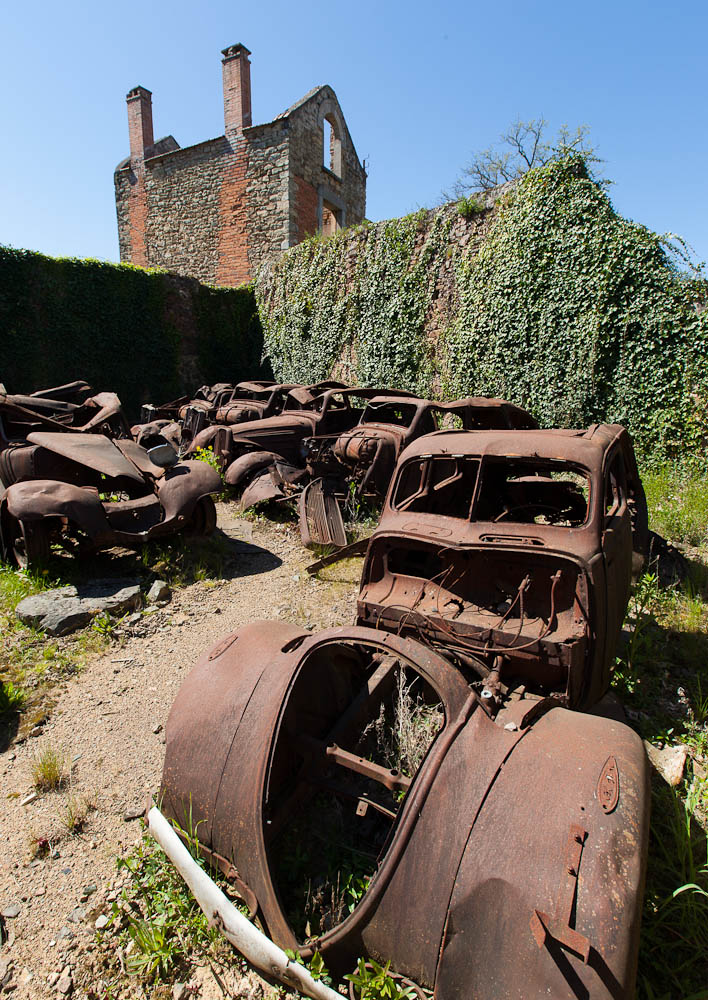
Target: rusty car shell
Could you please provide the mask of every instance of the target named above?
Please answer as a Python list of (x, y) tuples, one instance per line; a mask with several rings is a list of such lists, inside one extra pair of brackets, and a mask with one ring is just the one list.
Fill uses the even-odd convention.
[(236, 388), (232, 383), (217, 383), (210, 386), (206, 385), (199, 388), (192, 397), (186, 395), (159, 406), (148, 403), (141, 407), (140, 422), (130, 428), (131, 435), (137, 443), (149, 447), (162, 438), (178, 448), (189, 442), (196, 432), (203, 427), (216, 412), (219, 407), (230, 399)]
[(129, 427), (118, 396), (111, 392), (94, 393), (86, 382), (76, 382), (28, 395), (20, 394), (8, 394), (0, 384), (0, 448), (8, 442), (24, 440), (30, 432), (44, 428), (60, 431), (64, 429), (77, 433), (101, 433), (111, 437), (130, 437)]
[(647, 509), (628, 432), (619, 425), (596, 425), (584, 431), (439, 432), (414, 442), (402, 455), (378, 525), (371, 539), (363, 568), (358, 605), (358, 624), (416, 636), (463, 660), (471, 656), (486, 682), (487, 696), (499, 701), (505, 691), (524, 686), (571, 708), (588, 708), (605, 694), (630, 591), (634, 555), (641, 556), (647, 535)]
[(336, 436), (319, 435), (305, 442), (309, 478), (330, 477), (341, 481), (340, 488), (346, 491), (346, 482), (354, 482), (358, 496), (385, 497), (398, 456), (411, 442), (444, 426), (447, 421), (456, 420), (462, 429), (534, 429), (539, 425), (526, 410), (500, 399), (481, 397), (469, 397), (446, 403), (415, 397), (408, 400), (395, 396), (380, 395), (370, 399), (356, 426)]
[[(306, 961), (317, 951), (337, 977), (349, 970), (362, 954), (386, 963), (444, 1000), (554, 997), (629, 998), (633, 996), (648, 833), (648, 764), (640, 738), (623, 724), (597, 715), (579, 714), (521, 691), (495, 716), (460, 668), (438, 651), (411, 638), (363, 627), (334, 628), (315, 634), (282, 622), (255, 622), (226, 637), (201, 659), (182, 685), (168, 718), (161, 795), (163, 812), (186, 829), (199, 829), (200, 849), (230, 877), (249, 908), (279, 946), (297, 949)], [(315, 811), (314, 796), (321, 809), (336, 805), (347, 824), (378, 824), (380, 845), (366, 892), (341, 921), (313, 938), (296, 933), (283, 901), (283, 835), (299, 817)], [(362, 733), (391, 689), (395, 670), (404, 670), (427, 687), (441, 703), (445, 719), (415, 773), (403, 774), (367, 757), (361, 749)]]
[(26, 442), (5, 447), (0, 453), (0, 544), (6, 557), (24, 566), (48, 558), (51, 542), (60, 542), (72, 551), (79, 547), (88, 551), (120, 545), (135, 550), (150, 540), (183, 531), (207, 535), (215, 526), (216, 517), (212, 494), (221, 488), (220, 474), (203, 462), (176, 462), (166, 469), (153, 463), (146, 451), (129, 438), (113, 440), (98, 434), (43, 431), (30, 433)]
[(218, 408), (214, 416), (214, 422), (221, 424), (233, 424), (266, 418), (276, 415), (282, 411), (289, 392), (301, 386), (297, 383), (241, 382), (236, 386), (232, 397)]
[[(293, 467), (303, 468), (302, 442), (317, 433), (338, 434), (354, 426), (358, 422), (362, 409), (357, 403), (380, 394), (381, 390), (343, 387), (338, 383), (319, 383), (313, 386), (299, 387), (289, 392), (283, 410), (279, 415), (236, 425), (208, 427), (194, 438), (190, 451), (210, 446), (226, 468), (225, 479), (230, 486), (243, 490), (247, 484), (242, 474), (230, 469), (236, 459), (249, 452), (270, 452), (274, 461), (278, 459)], [(402, 391), (393, 394), (403, 397), (411, 394)]]

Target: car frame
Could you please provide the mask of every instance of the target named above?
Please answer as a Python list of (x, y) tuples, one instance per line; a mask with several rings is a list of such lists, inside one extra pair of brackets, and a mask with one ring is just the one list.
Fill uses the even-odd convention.
[(362, 572), (357, 623), (416, 636), (474, 664), (491, 698), (502, 699), (505, 691), (524, 685), (569, 707), (587, 707), (597, 702), (607, 690), (630, 590), (633, 569), (644, 559), (648, 534), (646, 503), (629, 435), (622, 426), (604, 424), (581, 430), (441, 432), (417, 440), (402, 454), (378, 524), (370, 540)]

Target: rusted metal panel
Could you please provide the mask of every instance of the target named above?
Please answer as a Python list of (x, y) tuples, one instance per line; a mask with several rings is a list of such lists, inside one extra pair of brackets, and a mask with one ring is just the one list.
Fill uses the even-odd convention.
[[(336, 628), (314, 635), (279, 622), (259, 622), (229, 636), (201, 660), (183, 684), (170, 714), (162, 783), (163, 809), (181, 823), (198, 824), (203, 845), (232, 864), (257, 900), (260, 919), (277, 944), (298, 948), (306, 959), (317, 949), (336, 974), (346, 971), (360, 954), (387, 961), (443, 1000), (471, 996), (487, 998), (572, 995), (579, 985), (590, 996), (632, 996), (648, 829), (648, 768), (641, 740), (621, 723), (551, 707), (534, 714), (538, 699), (517, 695), (516, 709), (498, 720), (456, 664), (413, 640), (365, 628)], [(304, 810), (312, 810), (317, 788), (339, 795), (352, 824), (365, 823), (371, 814), (390, 828), (364, 895), (349, 914), (308, 943), (298, 938), (283, 900), (277, 845)], [(440, 698), (445, 722), (413, 774), (400, 774), (357, 751), (359, 736), (390, 695), (396, 670), (412, 671)], [(614, 811), (607, 812), (598, 793), (598, 774), (607, 773), (608, 752), (623, 780)], [(405, 790), (405, 798), (386, 807), (375, 795), (347, 793), (347, 775), (358, 775), (373, 786)]]
[(128, 458), (108, 439), (101, 435), (94, 435), (73, 433), (35, 432), (28, 435), (29, 442), (113, 478), (123, 477), (142, 483), (142, 474), (132, 461)]
[(341, 548), (348, 544), (342, 516), (336, 497), (323, 480), (319, 479), (308, 484), (301, 493), (299, 501), (299, 520), (301, 537), (304, 545), (309, 548), (318, 545), (335, 545)]

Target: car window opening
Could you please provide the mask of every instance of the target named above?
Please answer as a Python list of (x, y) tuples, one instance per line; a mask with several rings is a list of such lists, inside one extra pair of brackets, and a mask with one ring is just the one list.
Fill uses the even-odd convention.
[(284, 911), (299, 942), (305, 943), (334, 928), (355, 909), (384, 858), (397, 817), (416, 774), (444, 722), (444, 709), (436, 692), (415, 670), (394, 656), (360, 646), (333, 645), (314, 651), (301, 669), (285, 707), (269, 774), (266, 808), (270, 866)]

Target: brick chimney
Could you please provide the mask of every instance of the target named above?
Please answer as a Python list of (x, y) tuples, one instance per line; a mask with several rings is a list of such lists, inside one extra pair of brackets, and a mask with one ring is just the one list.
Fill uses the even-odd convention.
[(154, 145), (152, 114), (152, 92), (142, 87), (138, 86), (129, 91), (126, 98), (128, 111), (131, 160), (144, 159), (146, 151)]
[(249, 50), (240, 43), (222, 50), (223, 58), (222, 62), (223, 76), (225, 131), (227, 136), (237, 134), (252, 124), (251, 111), (251, 92)]

